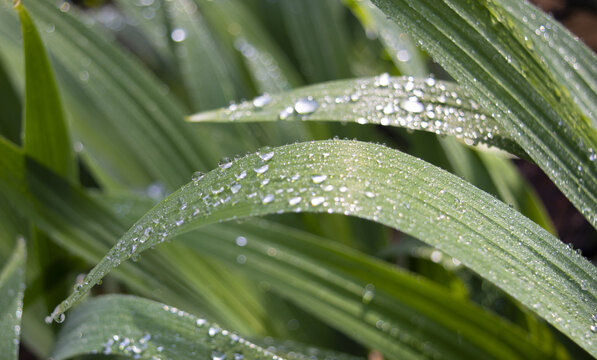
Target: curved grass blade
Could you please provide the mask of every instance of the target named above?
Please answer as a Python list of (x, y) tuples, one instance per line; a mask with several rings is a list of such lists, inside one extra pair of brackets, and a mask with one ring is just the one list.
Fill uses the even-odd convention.
[(286, 212), (318, 212), (337, 213), (365, 218), (395, 228), (420, 239), (454, 257), (489, 281), (495, 284), (564, 333), (593, 355), (597, 354), (597, 347), (592, 340), (593, 315), (597, 306), (597, 269), (585, 259), (534, 223), (495, 198), (469, 185), (457, 177), (398, 151), (377, 145), (350, 141), (324, 141), (290, 145), (250, 155), (236, 162), (225, 163), (202, 178), (198, 177), (152, 209), (129, 230), (86, 277), (82, 287), (57, 306), (50, 317), (55, 318), (72, 306), (95, 284), (113, 268), (132, 256), (177, 235), (206, 224), (245, 217)]
[[(529, 335), (519, 328), (513, 327), (467, 303), (422, 279), (410, 276), (383, 263), (377, 262), (347, 247), (335, 245), (330, 241), (281, 225), (262, 220), (258, 222), (206, 226), (182, 236), (178, 242), (198, 250), (198, 254), (212, 256), (223, 262), (226, 267), (237, 267), (241, 273), (253, 276), (256, 281), (266, 281), (272, 289), (352, 337), (357, 341), (399, 358), (422, 348), (449, 357), (485, 358), (489, 356), (500, 358), (556, 358), (556, 351), (540, 342), (528, 342)], [(353, 321), (361, 318), (363, 311), (376, 313), (363, 324)], [(141, 217), (138, 207), (134, 205), (130, 208)], [(415, 331), (411, 321), (415, 316), (417, 325)], [(327, 309), (331, 306), (336, 309), (332, 312)], [(459, 343), (458, 350), (451, 346)], [(185, 247), (181, 253), (189, 253)], [(428, 310), (437, 309), (438, 314)], [(405, 341), (405, 332), (410, 335)], [(449, 324), (457, 324), (455, 329)], [(429, 342), (433, 346), (423, 346)]]
[[(51, 236), (59, 245), (81, 257), (90, 264), (96, 263), (122, 233), (130, 223), (123, 223), (121, 214), (109, 212), (104, 205), (93, 201), (84, 191), (23, 156), (21, 150), (0, 138), (0, 167), (4, 170), (0, 174), (0, 190), (18, 211)], [(253, 301), (239, 302), (235, 292), (244, 289), (247, 300), (256, 296), (246, 291), (240, 278), (234, 279), (222, 268), (212, 264), (202, 262), (195, 257), (190, 260), (188, 254), (175, 247), (170, 247), (149, 255), (141, 262), (134, 264), (125, 263), (114, 275), (131, 289), (149, 297), (157, 296), (162, 300), (189, 309), (202, 309), (219, 320), (247, 333), (262, 333), (268, 314)], [(197, 270), (204, 274), (200, 280), (195, 277)], [(230, 283), (230, 287), (222, 288), (223, 283)]]
[(77, 171), (74, 154), (64, 113), (53, 71), (36, 26), (22, 3), (18, 1), (14, 7), (19, 15), (21, 23), (25, 56), (25, 76), (26, 82), (25, 91), (24, 128), (24, 149), (27, 154), (54, 171), (72, 181), (76, 181)]
[(129, 358), (190, 359), (240, 359), (249, 360), (260, 359), (283, 360), (279, 356), (205, 320), (176, 308), (145, 299), (131, 296), (111, 295), (96, 298), (82, 304), (75, 309), (61, 330), (53, 351), (52, 358), (59, 360), (87, 354), (121, 355)]
[(573, 101), (568, 91), (559, 84), (540, 59), (542, 55), (523, 34), (497, 0), (486, 0), (473, 3), (467, 0), (372, 0), (384, 13), (411, 33), (429, 53), (439, 63), (481, 103), (482, 107), (491, 111), (507, 133), (515, 140), (544, 171), (593, 226), (597, 228), (597, 164), (595, 152), (597, 148), (597, 131), (591, 126), (591, 122)]
[(521, 30), (525, 36), (533, 41), (533, 45), (541, 55), (541, 59), (551, 71), (555, 79), (569, 91), (574, 101), (593, 122), (593, 127), (597, 127), (597, 64), (597, 57), (593, 51), (579, 41), (577, 37), (572, 34), (557, 21), (528, 2), (513, 0), (498, 0)]
[(0, 275), (0, 352), (8, 359), (18, 359), (18, 353), (21, 331), (21, 321), (23, 310), (23, 298), (25, 287), (25, 263), (26, 251), (24, 238), (20, 238), (16, 243), (16, 247), (10, 260), (4, 265)]
[(252, 224), (217, 226), (208, 226), (182, 236), (178, 241), (182, 241), (189, 247), (220, 260), (259, 281), (266, 281), (273, 291), (303, 307), (307, 311), (333, 326), (367, 347), (381, 351), (391, 359), (426, 358), (462, 359), (467, 358), (537, 359), (558, 357), (557, 352), (538, 341), (532, 341), (526, 331), (482, 310), (444, 288), (428, 280), (408, 273), (335, 242), (270, 222), (262, 221)]
[(414, 79), (410, 77), (390, 77), (385, 73), (378, 77), (353, 80), (343, 80), (299, 88), (286, 93), (271, 95), (266, 94), (252, 100), (238, 104), (234, 104), (227, 108), (196, 114), (188, 117), (188, 121), (197, 122), (242, 122), (292, 120), (321, 121), (350, 121), (362, 124), (377, 124), (419, 130), (460, 137), (471, 143), (483, 143), (499, 147), (516, 154), (524, 154), (498, 123), (488, 114), (461, 88), (454, 84), (433, 79)]

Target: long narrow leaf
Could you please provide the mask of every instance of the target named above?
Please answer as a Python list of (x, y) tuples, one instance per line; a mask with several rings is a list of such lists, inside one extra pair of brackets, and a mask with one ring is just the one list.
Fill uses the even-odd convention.
[(57, 173), (74, 181), (76, 177), (77, 170), (69, 133), (53, 71), (36, 26), (20, 0), (15, 6), (20, 18), (22, 30), (25, 55), (25, 75), (26, 81), (24, 119), (24, 149), (27, 154)]
[(593, 122), (593, 127), (597, 127), (597, 65), (597, 57), (593, 51), (583, 44), (557, 21), (528, 2), (515, 0), (498, 0), (511, 15), (511, 18), (519, 27), (525, 36), (533, 41), (533, 45), (541, 55), (541, 60), (546, 64), (557, 81), (569, 91), (575, 102)]
[(18, 351), (21, 333), (21, 323), (23, 308), (23, 298), (25, 287), (25, 260), (26, 252), (24, 239), (20, 238), (16, 245), (14, 252), (10, 260), (4, 265), (0, 275), (0, 349), (2, 356), (8, 359), (18, 359)]
[(478, 98), (482, 107), (490, 111), (507, 132), (532, 158), (589, 221), (593, 226), (597, 226), (597, 163), (594, 151), (597, 147), (597, 131), (591, 126), (591, 122), (580, 110), (564, 87), (558, 83), (539, 58), (541, 54), (510, 19), (510, 15), (494, 0), (486, 0), (472, 3), (466, 0), (372, 0), (383, 12), (410, 32), (422, 45), (425, 50), (474, 96)]
[(304, 87), (284, 93), (273, 95), (266, 94), (249, 101), (232, 105), (227, 108), (192, 115), (187, 120), (195, 122), (244, 122), (290, 120), (355, 122), (361, 124), (378, 124), (431, 132), (463, 138), (472, 143), (480, 142), (499, 147), (517, 154), (524, 154), (521, 150), (491, 115), (485, 113), (473, 99), (461, 88), (454, 84), (433, 79), (415, 79), (411, 77), (390, 78), (386, 73), (378, 77), (353, 80), (344, 80)]
[(225, 163), (218, 169), (186, 185), (150, 211), (135, 225), (87, 276), (82, 287), (57, 307), (50, 317), (56, 318), (74, 304), (95, 284), (112, 269), (128, 258), (179, 234), (205, 224), (244, 217), (286, 212), (319, 212), (338, 213), (366, 218), (398, 229), (442, 250), (498, 286), (549, 322), (592, 354), (597, 354), (597, 348), (590, 339), (594, 312), (597, 305), (597, 270), (586, 260), (534, 223), (491, 196), (478, 190), (452, 175), (409, 156), (382, 146), (348, 141), (325, 141), (290, 145), (248, 156), (234, 163)]
[(253, 360), (260, 359), (283, 360), (273, 353), (221, 328), (217, 325), (176, 308), (137, 297), (112, 295), (93, 299), (78, 307), (69, 318), (58, 337), (52, 356), (56, 360), (87, 354), (123, 355), (130, 358), (191, 359), (240, 359)]
[(252, 225), (209, 226), (185, 235), (179, 240), (202, 253), (213, 256), (260, 281), (266, 281), (272, 290), (300, 305), (306, 310), (339, 329), (360, 343), (383, 352), (391, 359), (422, 358), (437, 356), (445, 359), (482, 358), (524, 359), (558, 357), (537, 340), (534, 344), (523, 330), (487, 313), (430, 281), (399, 270), (387, 264), (330, 241), (266, 221)]

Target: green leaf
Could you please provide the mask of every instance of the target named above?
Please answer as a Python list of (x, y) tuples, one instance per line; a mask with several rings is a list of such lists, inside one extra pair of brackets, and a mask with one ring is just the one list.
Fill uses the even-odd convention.
[(56, 318), (80, 299), (95, 284), (113, 268), (132, 256), (175, 236), (205, 224), (251, 216), (288, 212), (317, 212), (338, 213), (360, 217), (387, 225), (420, 239), (454, 257), (489, 281), (495, 284), (568, 336), (591, 354), (597, 354), (597, 348), (591, 340), (594, 312), (597, 307), (597, 268), (537, 225), (503, 203), (452, 175), (400, 152), (378, 145), (348, 141), (324, 141), (290, 145), (247, 156), (236, 162), (224, 163), (221, 167), (186, 185), (151, 210), (132, 227), (86, 277), (84, 285), (55, 308), (51, 317)]
[(196, 114), (187, 118), (191, 122), (244, 122), (290, 120), (352, 122), (363, 124), (379, 124), (460, 137), (472, 143), (480, 142), (499, 147), (517, 154), (524, 154), (510, 138), (497, 121), (488, 114), (461, 88), (455, 84), (433, 79), (414, 79), (410, 77), (390, 77), (385, 73), (378, 77), (336, 81), (304, 87), (284, 93), (273, 95), (266, 94), (252, 100), (232, 105), (227, 108)]
[(0, 134), (13, 142), (17, 144), (21, 144), (21, 102), (20, 97), (17, 91), (13, 86), (13, 82), (4, 64), (0, 60), (0, 108), (3, 110), (0, 113)]
[(128, 357), (150, 359), (154, 357), (162, 359), (277, 359), (281, 358), (241, 337), (203, 319), (173, 307), (145, 299), (129, 296), (112, 295), (95, 298), (77, 307), (61, 330), (53, 351), (52, 358), (59, 360), (85, 354), (124, 355)]
[(594, 52), (585, 45), (552, 17), (548, 15), (528, 2), (515, 0), (499, 0), (524, 35), (532, 40), (534, 46), (555, 79), (569, 91), (574, 101), (593, 122), (593, 127), (597, 127), (597, 66), (597, 57)]
[[(214, 137), (225, 140), (223, 131), (218, 135), (202, 136), (184, 123), (183, 116), (185, 110), (167, 89), (132, 56), (116, 46), (106, 34), (88, 26), (69, 12), (77, 11), (71, 6), (66, 13), (47, 1), (27, 1), (26, 5), (36, 21), (53, 30), (44, 34), (44, 39), (49, 45), (56, 60), (55, 65), (66, 100), (67, 109), (73, 113), (73, 130), (76, 137), (83, 144), (85, 158), (103, 183), (142, 187), (159, 180), (166, 188), (177, 188), (196, 170), (208, 164), (212, 167), (223, 154), (219, 142), (214, 141)], [(10, 43), (13, 47), (19, 44)]]
[(469, 0), (372, 0), (384, 13), (411, 33), (421, 44), (425, 50), (474, 96), (479, 99), (482, 108), (492, 112), (505, 131), (524, 149), (589, 221), (592, 225), (597, 227), (597, 164), (595, 153), (597, 146), (597, 131), (591, 126), (591, 122), (573, 101), (569, 93), (555, 78), (539, 58), (543, 55), (523, 33), (497, 0), (485, 0), (471, 4)]
[[(217, 34), (220, 41), (237, 50), (243, 62), (249, 71), (256, 86), (259, 91), (280, 91), (289, 89), (300, 82), (298, 75), (290, 61), (284, 53), (277, 45), (262, 25), (247, 8), (244, 1), (232, 0), (211, 1), (207, 0), (195, 0), (201, 12)], [(234, 53), (230, 53), (229, 58), (235, 59)]]
[(70, 139), (69, 132), (53, 71), (40, 36), (34, 23), (24, 6), (19, 0), (14, 7), (20, 18), (22, 30), (25, 56), (25, 76), (26, 80), (25, 91), (24, 126), (24, 148), (26, 153), (58, 174), (64, 176), (72, 181), (76, 181), (77, 169), (73, 150)]
[(281, 10), (280, 14), (291, 42), (292, 48), (296, 54), (302, 71), (309, 82), (318, 82), (342, 78), (351, 77), (351, 72), (348, 53), (349, 40), (347, 33), (344, 9), (339, 0), (328, 1), (310, 0), (297, 1), (293, 0), (282, 0), (277, 2)]
[(18, 359), (18, 353), (21, 331), (21, 321), (23, 310), (23, 298), (25, 286), (25, 262), (26, 252), (24, 239), (20, 238), (17, 242), (17, 244), (13, 254), (9, 261), (4, 265), (0, 275), (0, 351), (6, 359)]
[(360, 20), (364, 27), (375, 32), (386, 49), (393, 62), (400, 72), (404, 75), (419, 77), (427, 76), (429, 72), (426, 67), (425, 62), (419, 50), (407, 34), (395, 23), (390, 20), (377, 8), (368, 0), (364, 1), (360, 0), (345, 0), (344, 2), (349, 6), (355, 15)]
[[(0, 164), (4, 170), (0, 175), (0, 189), (18, 211), (51, 236), (62, 247), (82, 258), (90, 264), (96, 263), (126, 229), (119, 216), (107, 210), (103, 205), (93, 201), (86, 193), (23, 155), (20, 149), (0, 138)], [(234, 325), (237, 329), (249, 332), (259, 332), (262, 327), (258, 316), (265, 311), (257, 311), (244, 304), (226, 302), (225, 300), (236, 296), (220, 289), (216, 285), (225, 281), (228, 274), (217, 266), (209, 266), (199, 263), (192, 267), (188, 266), (188, 255), (172, 249), (165, 249), (158, 254), (152, 254), (137, 264), (126, 264), (114, 275), (132, 289), (146, 296), (154, 296), (159, 293), (160, 299), (187, 308), (209, 308), (213, 315)], [(181, 283), (177, 278), (191, 279), (198, 267), (203, 267), (204, 280), (203, 284), (197, 279), (190, 283)]]
[(307, 233), (266, 221), (240, 225), (231, 223), (226, 226), (207, 226), (182, 236), (179, 240), (200, 253), (212, 256), (267, 285), (273, 291), (293, 302), (368, 347), (382, 351), (391, 359), (442, 357), (458, 359), (465, 358), (541, 358), (556, 357), (555, 352), (538, 341), (529, 341), (529, 336), (524, 330), (487, 313), (444, 288), (431, 282), (334, 242)]
[(191, 101), (193, 109), (212, 109), (226, 104), (230, 101), (239, 97), (236, 92), (235, 81), (239, 76), (229, 73), (228, 58), (220, 50), (203, 17), (197, 10), (197, 5), (191, 0), (178, 0), (165, 3), (172, 22), (172, 37), (180, 66), (182, 81), (185, 85)]

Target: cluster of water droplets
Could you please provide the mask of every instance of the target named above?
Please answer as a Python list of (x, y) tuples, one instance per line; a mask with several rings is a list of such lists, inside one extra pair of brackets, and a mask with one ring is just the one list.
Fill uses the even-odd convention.
[[(348, 81), (344, 81), (345, 87), (334, 84), (319, 85), (295, 91), (293, 99), (288, 102), (284, 96), (272, 96), (265, 94), (256, 98), (252, 101), (230, 105), (221, 115), (228, 121), (247, 120), (253, 118), (257, 120), (270, 119), (275, 116), (271, 112), (277, 109), (277, 120), (327, 120), (341, 117), (342, 121), (352, 121), (362, 124), (378, 124), (386, 126), (395, 126), (447, 135), (452, 135), (468, 140), (472, 144), (479, 142), (491, 143), (494, 136), (504, 136), (497, 122), (481, 110), (479, 105), (458, 86), (444, 82), (437, 81), (432, 77), (425, 79), (417, 79), (410, 77), (394, 78), (385, 73), (377, 77)], [(211, 120), (207, 114), (204, 118), (197, 116), (203, 120)]]

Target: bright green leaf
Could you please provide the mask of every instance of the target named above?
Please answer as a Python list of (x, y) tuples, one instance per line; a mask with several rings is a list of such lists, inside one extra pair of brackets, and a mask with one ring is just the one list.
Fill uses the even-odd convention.
[(594, 312), (597, 305), (597, 268), (543, 229), (503, 203), (452, 175), (412, 157), (379, 145), (347, 141), (325, 141), (290, 145), (250, 155), (236, 162), (224, 163), (217, 169), (183, 187), (147, 213), (135, 225), (87, 276), (84, 285), (56, 308), (51, 317), (55, 318), (72, 306), (95, 284), (112, 269), (128, 258), (179, 234), (209, 223), (246, 217), (285, 212), (322, 212), (346, 214), (372, 220), (395, 228), (420, 239), (454, 257), (489, 281), (495, 284), (564, 333), (590, 353), (597, 354), (597, 348), (591, 340)]
[(72, 181), (76, 181), (77, 169), (74, 154), (70, 139), (69, 132), (52, 68), (36, 26), (22, 3), (18, 1), (15, 8), (19, 15), (21, 22), (25, 55), (25, 75), (26, 81), (24, 117), (24, 149), (27, 154), (57, 173), (68, 178)]
[(432, 132), (439, 134), (457, 136), (473, 143), (480, 142), (500, 147), (518, 154), (523, 152), (510, 138), (497, 121), (488, 114), (461, 88), (455, 84), (433, 79), (414, 79), (410, 77), (391, 78), (387, 73), (378, 77), (353, 80), (343, 80), (299, 88), (290, 92), (273, 95), (265, 94), (250, 101), (232, 105), (227, 108), (192, 115), (187, 120), (195, 122), (244, 122), (289, 120), (353, 122), (361, 124), (378, 124)]

